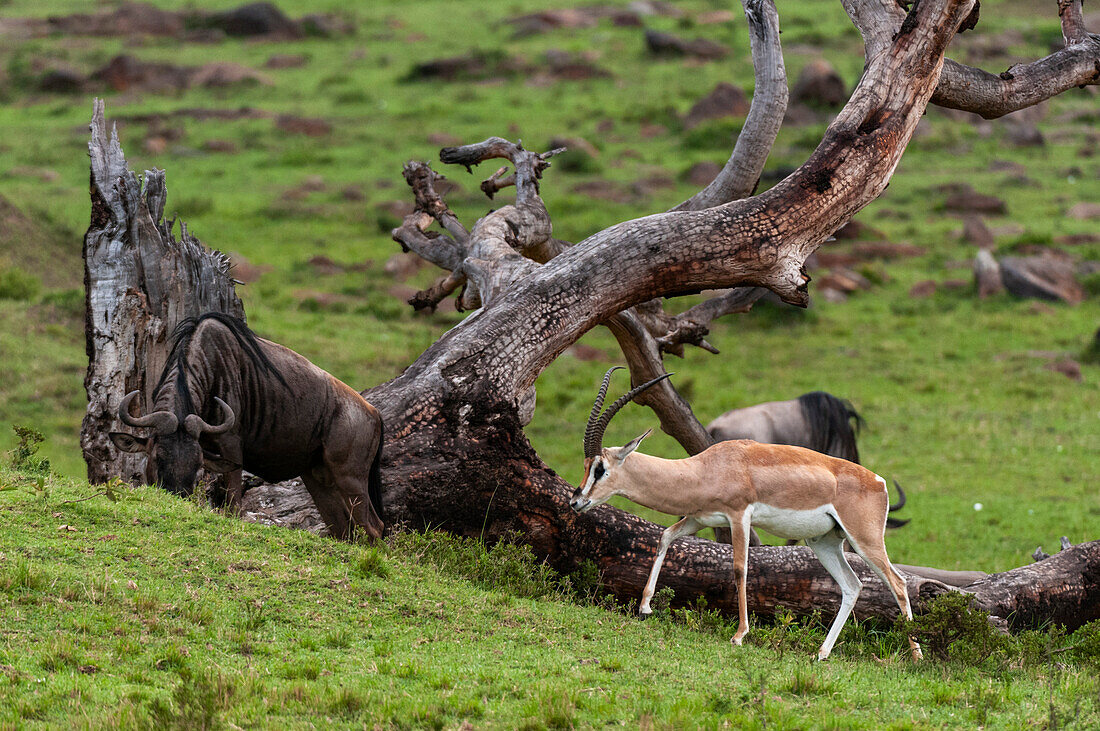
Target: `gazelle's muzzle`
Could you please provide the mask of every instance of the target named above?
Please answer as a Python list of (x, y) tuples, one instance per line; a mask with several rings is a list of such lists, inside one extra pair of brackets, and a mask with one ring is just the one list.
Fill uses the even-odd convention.
[(585, 512), (588, 508), (592, 506), (593, 501), (582, 494), (582, 488), (578, 487), (574, 492), (569, 502), (570, 507), (575, 511), (579, 513)]

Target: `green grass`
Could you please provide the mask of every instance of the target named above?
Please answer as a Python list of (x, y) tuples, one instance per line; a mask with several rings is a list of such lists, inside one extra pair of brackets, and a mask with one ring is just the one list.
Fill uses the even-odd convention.
[[(665, 209), (694, 193), (681, 174), (698, 161), (725, 161), (740, 119), (685, 131), (680, 116), (721, 80), (753, 86), (745, 24), (703, 25), (692, 18), (730, 3), (685, 0), (686, 19), (646, 18), (647, 26), (730, 44), (728, 60), (700, 65), (646, 58), (639, 29), (599, 25), (516, 39), (500, 18), (549, 7), (573, 7), (569, 0), (374, 2), (362, 5), (298, 0), (279, 3), (290, 16), (332, 9), (355, 22), (355, 35), (288, 43), (46, 38), (0, 44), (0, 194), (38, 226), (33, 230), (0, 228), (0, 455), (16, 448), (15, 424), (39, 430), (53, 471), (72, 478), (84, 472), (77, 439), (85, 402), (80, 240), (88, 221), (86, 134), (93, 94), (53, 95), (33, 90), (34, 74), (54, 64), (90, 72), (119, 52), (186, 65), (225, 60), (259, 68), (274, 53), (304, 54), (302, 68), (264, 71), (272, 85), (168, 94), (104, 94), (133, 170), (167, 169), (168, 203), (206, 243), (270, 269), (240, 290), (252, 326), (361, 389), (390, 379), (461, 318), (454, 312), (414, 315), (382, 266), (393, 253), (391, 203), (410, 199), (399, 172), (406, 159), (436, 159), (436, 133), (471, 142), (499, 133), (540, 149), (556, 136), (583, 136), (600, 153), (590, 163), (552, 166), (541, 185), (557, 236), (574, 241), (621, 220)], [(859, 652), (807, 671), (813, 641), (795, 652), (769, 640), (731, 654), (724, 638), (673, 623), (638, 625), (606, 611), (492, 590), (498, 556), (477, 573), (441, 559), (438, 570), (402, 556), (409, 544), (375, 551), (234, 523), (144, 489), (111, 506), (102, 498), (54, 510), (27, 498), (30, 482), (5, 492), (0, 568), (22, 588), (0, 595), (20, 621), (4, 623), (5, 722), (104, 726), (192, 724), (211, 717), (234, 723), (426, 726), (596, 725), (607, 717), (631, 724), (800, 726), (1062, 725), (1073, 717), (1075, 698), (1096, 698), (1092, 677), (1077, 669), (911, 668), (891, 656), (883, 666)], [(978, 302), (970, 285), (911, 300), (908, 290), (917, 280), (968, 280), (973, 248), (958, 241), (961, 220), (943, 211), (944, 186), (963, 181), (1006, 200), (1007, 216), (989, 218), (1000, 254), (1097, 228), (1064, 215), (1075, 202), (1100, 200), (1100, 163), (1086, 143), (1096, 121), (1096, 89), (1073, 90), (1044, 106), (1042, 148), (1013, 148), (1002, 121), (979, 127), (930, 110), (885, 194), (857, 216), (894, 242), (924, 246), (926, 255), (874, 266), (880, 284), (840, 305), (818, 301), (804, 314), (766, 307), (717, 323), (708, 338), (723, 354), (692, 351), (668, 367), (704, 423), (731, 408), (823, 389), (852, 400), (870, 424), (859, 445), (868, 466), (907, 488), (911, 523), (886, 539), (896, 562), (995, 571), (1026, 564), (1033, 549), (1100, 535), (1098, 361), (1083, 363), (1083, 384), (1047, 370), (1045, 353), (1082, 358), (1098, 324), (1095, 294), (1078, 308), (1018, 301), (1004, 295)], [(580, 477), (582, 427), (602, 372), (622, 359), (610, 334), (596, 329), (582, 340), (607, 354), (595, 362), (564, 354), (538, 380), (538, 410), (526, 433), (547, 463), (572, 483)], [(586, 54), (612, 77), (539, 86), (519, 76), (479, 84), (405, 80), (414, 62), (494, 48), (537, 64), (549, 49)], [(779, 7), (790, 76), (820, 53), (852, 84), (862, 68), (859, 41), (839, 5), (792, 1)], [(979, 30), (956, 39), (950, 54), (964, 61), (980, 39), (1023, 29), (1023, 39), (982, 65), (996, 73), (1015, 60), (1042, 55), (1059, 32), (1056, 14), (1016, 1), (986, 4)], [(767, 169), (798, 166), (821, 138), (824, 123), (782, 130)], [(493, 205), (476, 191), (481, 177), (434, 165), (463, 187), (447, 201), (468, 226)], [(0, 5), (4, 18), (85, 11), (86, 2), (11, 0)], [(650, 412), (633, 406), (617, 416), (606, 441), (620, 444), (657, 423)], [(283, 132), (273, 122), (278, 113), (325, 118), (333, 132), (317, 139)], [(266, 117), (198, 121), (181, 109), (259, 109)], [(629, 193), (629, 203), (595, 201), (577, 186), (603, 180)], [(56, 501), (87, 494), (90, 488), (53, 477)], [(666, 457), (683, 453), (670, 438), (655, 433), (645, 448)], [(307, 262), (320, 254), (348, 267), (344, 273), (322, 276)], [(165, 150), (143, 144), (158, 125), (173, 132)], [(1061, 247), (1082, 259), (1100, 259), (1100, 244)], [(425, 268), (404, 285), (426, 287), (439, 273)], [(630, 184), (655, 175), (672, 183), (638, 191)], [(234, 548), (213, 550), (211, 533), (232, 535)], [(131, 120), (154, 112), (167, 115), (156, 125)], [(1024, 166), (1025, 176), (1003, 171), (1004, 161)], [(236, 152), (211, 152), (210, 142), (228, 143)]]
[(95, 494), (88, 484), (52, 476), (37, 490), (35, 474), (1, 469), (0, 508), (5, 527), (0, 545), (0, 610), (5, 618), (0, 645), (0, 724), (106, 728), (326, 727), (455, 728), (466, 720), (478, 728), (556, 728), (602, 726), (797, 728), (914, 728), (977, 723), (993, 727), (1075, 723), (1082, 728), (1100, 721), (1095, 649), (1051, 654), (1062, 647), (1075, 648), (1095, 639), (1033, 633), (1027, 652), (1020, 643), (981, 661), (909, 662), (898, 632), (852, 623), (828, 664), (809, 661), (824, 635), (821, 625), (782, 618), (772, 626), (757, 624), (742, 648), (730, 647), (733, 626), (704, 609), (661, 611), (646, 623), (592, 600), (580, 584), (565, 583), (517, 546), (500, 545), (488, 551), (476, 542), (438, 535), (398, 534), (379, 547), (344, 545), (303, 532), (245, 524), (149, 487), (122, 490), (115, 503)]

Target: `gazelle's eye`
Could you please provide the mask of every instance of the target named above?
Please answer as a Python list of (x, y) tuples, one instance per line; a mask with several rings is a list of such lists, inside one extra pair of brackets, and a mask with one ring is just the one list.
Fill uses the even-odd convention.
[(595, 465), (593, 469), (593, 481), (599, 481), (603, 477), (605, 472), (604, 467), (602, 461), (598, 461)]

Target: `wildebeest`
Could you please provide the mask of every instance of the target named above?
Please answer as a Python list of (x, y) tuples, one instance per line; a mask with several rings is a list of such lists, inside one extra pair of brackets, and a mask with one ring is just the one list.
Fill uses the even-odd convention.
[[(712, 421), (706, 428), (713, 442), (747, 439), (763, 443), (799, 446), (859, 464), (860, 459), (855, 438), (866, 423), (850, 402), (823, 391), (814, 391), (791, 400), (769, 402), (726, 412)], [(899, 501), (889, 507), (890, 512), (901, 509), (906, 504), (906, 496), (900, 485), (895, 481), (895, 487), (899, 494)], [(888, 518), (887, 527), (900, 527), (910, 521)]]
[(138, 392), (130, 392), (119, 405), (119, 418), (128, 426), (151, 429), (149, 438), (113, 431), (109, 437), (120, 450), (148, 454), (146, 479), (184, 497), (194, 491), (200, 466), (214, 472), (229, 473), (227, 494), (214, 496), (214, 503), (240, 506), (242, 467), (272, 483), (300, 475), (333, 536), (350, 540), (356, 526), (377, 539), (383, 531), (380, 485), (380, 462), (383, 426), (379, 413), (359, 393), (293, 351), (255, 335), (241, 320), (213, 311), (181, 322), (174, 332), (171, 352), (153, 391), (153, 404), (146, 416), (132, 416), (129, 409)]

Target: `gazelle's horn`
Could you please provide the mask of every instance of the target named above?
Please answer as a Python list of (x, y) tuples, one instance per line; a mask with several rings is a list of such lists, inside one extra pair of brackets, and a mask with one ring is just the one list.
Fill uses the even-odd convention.
[(139, 395), (140, 391), (136, 390), (127, 394), (120, 403), (118, 410), (118, 416), (124, 424), (134, 427), (152, 427), (157, 435), (167, 435), (176, 431), (178, 424), (177, 416), (168, 411), (157, 411), (147, 415), (137, 417), (131, 416), (129, 411), (132, 400)]
[(232, 428), (235, 423), (235, 414), (231, 407), (218, 397), (213, 398), (225, 414), (225, 418), (221, 424), (217, 425), (212, 425), (205, 422), (201, 417), (196, 414), (192, 414), (187, 416), (184, 421), (184, 426), (187, 432), (193, 437), (197, 438), (201, 433), (214, 434), (220, 434), (225, 432)]
[(593, 438), (594, 449), (591, 455), (586, 453), (586, 457), (595, 456), (602, 448), (602, 441), (603, 435), (610, 421), (618, 411), (640, 393), (661, 381), (670, 377), (674, 373), (666, 373), (660, 376), (634, 388), (619, 398), (604, 412), (595, 426)]
[(605, 374), (587, 422), (584, 439), (584, 452), (586, 458), (593, 457), (600, 451), (600, 437), (602, 431), (597, 435), (597, 425), (611, 377), (615, 370), (623, 369), (620, 365), (609, 369)]

